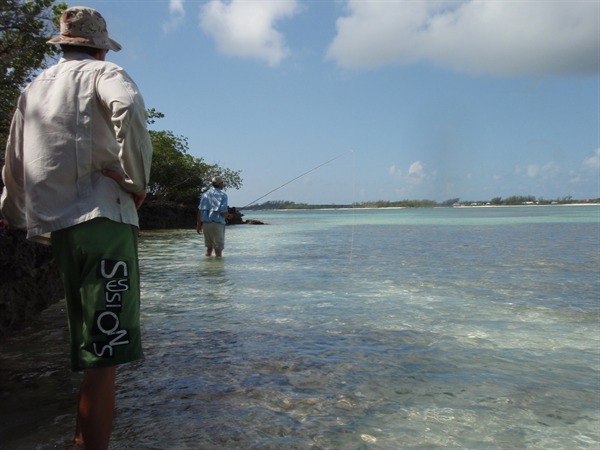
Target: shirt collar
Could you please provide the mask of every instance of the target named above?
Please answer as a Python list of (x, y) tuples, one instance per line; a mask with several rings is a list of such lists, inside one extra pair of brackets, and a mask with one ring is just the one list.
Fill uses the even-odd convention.
[(62, 63), (67, 61), (80, 60), (94, 60), (96, 59), (92, 56), (86, 53), (82, 52), (70, 52), (65, 55), (63, 55), (58, 63)]

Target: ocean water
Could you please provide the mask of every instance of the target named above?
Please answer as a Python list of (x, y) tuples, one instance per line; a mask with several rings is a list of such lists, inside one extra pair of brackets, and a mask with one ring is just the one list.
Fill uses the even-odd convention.
[[(244, 217), (261, 220), (268, 225), (228, 227), (223, 259), (205, 258), (201, 238), (192, 230), (143, 232), (140, 244), (143, 331), (146, 360), (119, 369), (117, 407), (111, 449), (600, 449), (600, 206), (526, 207), (249, 212)], [(42, 314), (36, 325), (0, 343), (2, 370), (2, 405), (0, 409), (0, 449), (67, 448), (72, 432), (79, 376), (68, 372), (65, 329), (55, 327), (65, 319), (61, 302)]]

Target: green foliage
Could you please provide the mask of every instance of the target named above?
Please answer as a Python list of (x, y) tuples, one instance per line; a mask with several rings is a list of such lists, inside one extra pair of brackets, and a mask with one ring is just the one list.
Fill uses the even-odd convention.
[[(46, 67), (48, 62), (58, 54), (56, 46), (46, 44), (47, 40), (56, 34), (58, 19), (67, 5), (63, 3), (54, 6), (52, 0), (0, 0), (0, 70), (1, 74), (0, 81), (0, 148), (5, 149), (11, 121), (17, 99), (22, 89), (42, 69)], [(4, 156), (2, 151), (0, 158), (0, 166), (3, 165)]]
[(163, 113), (158, 111), (154, 108), (149, 108), (147, 111), (148, 116), (147, 123), (149, 125), (156, 123), (156, 119), (164, 118), (164, 114)]
[(311, 205), (304, 203), (297, 203), (289, 201), (277, 200), (279, 201), (269, 201), (259, 204), (243, 208), (249, 210), (270, 210), (277, 209), (281, 210), (286, 209), (325, 209), (348, 208), (375, 208), (398, 207), (412, 208), (417, 207), (432, 207), (439, 206), (435, 201), (429, 200), (406, 200), (394, 202), (386, 201), (380, 201), (357, 203), (351, 205), (325, 204)]
[(460, 198), (451, 198), (453, 199), (449, 199), (441, 203), (441, 206), (451, 207), (452, 206), (459, 203), (460, 202)]
[(311, 206), (306, 204), (299, 204), (289, 201), (278, 200), (274, 201), (268, 201), (263, 203), (250, 206), (243, 208), (249, 210), (257, 209), (258, 210), (273, 210), (296, 209), (309, 209), (319, 207), (316, 205)]
[(530, 203), (535, 203), (536, 199), (535, 200), (535, 196), (512, 196), (505, 199), (502, 203), (502, 204), (509, 205), (520, 205)]
[[(203, 189), (208, 187), (213, 176), (220, 175), (224, 180), (227, 188), (240, 189), (242, 181), (239, 171), (233, 171), (229, 169), (220, 167), (216, 164), (211, 165), (204, 162), (203, 158), (194, 157), (188, 153), (189, 146), (187, 138), (175, 135), (170, 131), (150, 131), (151, 140), (153, 148), (153, 159), (150, 180), (148, 188), (149, 193), (155, 198), (163, 201), (194, 202), (198, 200)], [(149, 112), (149, 122), (164, 116), (160, 113), (152, 109)]]
[(436, 202), (432, 200), (425, 200), (413, 200), (391, 201), (385, 201), (365, 202), (360, 204), (361, 207), (378, 208), (395, 208), (402, 207), (406, 208), (425, 207), (430, 207), (439, 206)]

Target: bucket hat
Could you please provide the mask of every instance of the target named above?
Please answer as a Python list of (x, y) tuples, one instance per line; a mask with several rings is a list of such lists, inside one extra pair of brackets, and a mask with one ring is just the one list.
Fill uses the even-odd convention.
[(68, 44), (115, 51), (121, 50), (122, 46), (108, 36), (107, 26), (105, 20), (99, 12), (89, 7), (76, 6), (66, 9), (62, 14), (60, 20), (60, 35), (53, 38), (46, 42), (49, 44)]

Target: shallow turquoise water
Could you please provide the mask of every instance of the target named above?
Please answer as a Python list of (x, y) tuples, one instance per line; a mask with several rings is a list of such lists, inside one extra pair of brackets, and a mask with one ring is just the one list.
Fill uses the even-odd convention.
[[(151, 449), (438, 449), (556, 449), (599, 448), (600, 439), (600, 207), (544, 207), (258, 212), (245, 215), (269, 223), (264, 226), (239, 226), (227, 228), (227, 247), (221, 260), (203, 257), (202, 241), (193, 230), (143, 232), (140, 248), (146, 361), (120, 370), (117, 413), (112, 448)], [(69, 415), (63, 414), (44, 434), (70, 429)]]

